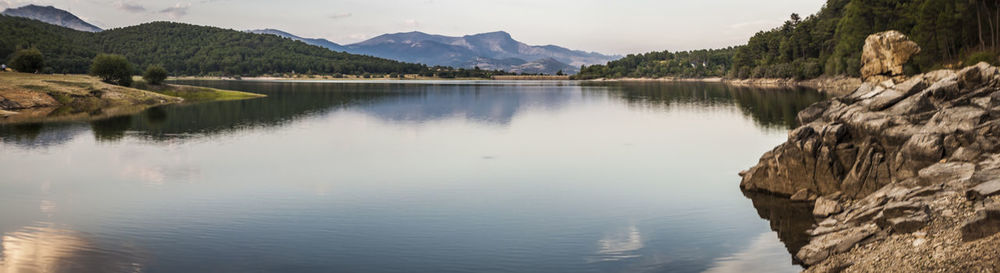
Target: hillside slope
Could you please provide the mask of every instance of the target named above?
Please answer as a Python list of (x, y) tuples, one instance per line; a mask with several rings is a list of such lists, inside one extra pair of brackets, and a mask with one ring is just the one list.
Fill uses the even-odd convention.
[(86, 32), (100, 32), (102, 29), (89, 23), (66, 11), (50, 6), (27, 5), (19, 8), (13, 8), (4, 10), (1, 14), (10, 16), (21, 17), (40, 21), (51, 24)]
[(331, 51), (323, 48), (271, 35), (260, 35), (233, 30), (171, 22), (156, 22), (92, 33), (73, 30), (33, 20), (9, 16), (0, 16), (0, 56), (9, 56), (18, 48), (36, 47), (46, 55), (46, 66), (59, 73), (86, 73), (90, 60), (99, 53), (123, 54), (140, 69), (156, 64), (163, 66), (173, 73), (180, 75), (211, 75), (216, 74), (239, 75), (258, 75), (268, 73), (336, 73), (351, 74), (374, 73), (417, 73), (426, 69), (423, 65), (405, 63), (373, 57)]

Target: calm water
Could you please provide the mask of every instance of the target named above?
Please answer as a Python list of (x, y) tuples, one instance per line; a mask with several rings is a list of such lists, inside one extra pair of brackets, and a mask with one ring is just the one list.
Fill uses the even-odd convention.
[(403, 83), (219, 82), (193, 83), (268, 94), (264, 99), (157, 107), (135, 115), (94, 121), (0, 125), (0, 272), (742, 272), (798, 272), (788, 251), (801, 246), (801, 214), (773, 210), (789, 206), (767, 197), (748, 199), (738, 190), (738, 172), (754, 164), (761, 154), (784, 140), (798, 110), (823, 97), (813, 91), (739, 89), (717, 84), (631, 84), (581, 85), (570, 82), (445, 82)]

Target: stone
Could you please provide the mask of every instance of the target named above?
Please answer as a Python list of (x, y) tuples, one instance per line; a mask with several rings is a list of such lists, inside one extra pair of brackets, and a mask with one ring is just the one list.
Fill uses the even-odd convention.
[(956, 73), (959, 84), (964, 88), (973, 88), (978, 86), (987, 82), (997, 73), (996, 69), (985, 62), (981, 62), (975, 65), (966, 67), (960, 70)]
[(919, 171), (919, 180), (921, 184), (926, 185), (941, 183), (947, 183), (951, 182), (964, 183), (969, 180), (975, 172), (975, 164), (963, 162), (948, 162), (944, 163), (936, 163)]
[(963, 224), (961, 228), (962, 239), (965, 243), (987, 237), (1000, 232), (1000, 207), (992, 206), (976, 213), (976, 216)]
[(903, 216), (889, 219), (887, 222), (894, 232), (903, 234), (910, 233), (917, 231), (924, 227), (929, 221), (929, 218), (927, 214), (923, 212), (919, 212), (912, 215)]
[(862, 66), (861, 71), (862, 79), (867, 82), (873, 81), (878, 82), (887, 79), (893, 79), (903, 75), (903, 65), (910, 60), (911, 57), (920, 52), (920, 48), (915, 42), (911, 41), (903, 34), (897, 31), (891, 30), (870, 35), (866, 38), (864, 46), (862, 50)]
[(796, 253), (796, 257), (806, 265), (814, 265), (826, 260), (829, 256), (847, 251), (878, 232), (879, 228), (873, 224), (869, 224), (819, 236), (813, 239)]
[(936, 133), (940, 134), (947, 133), (953, 133), (957, 131), (973, 131), (986, 115), (986, 111), (980, 108), (971, 106), (963, 106), (961, 107), (947, 108), (940, 111), (933, 116), (923, 128), (921, 132), (928, 133)]
[(819, 217), (826, 217), (833, 214), (838, 213), (842, 211), (842, 207), (837, 201), (828, 199), (824, 197), (819, 197), (816, 201), (814, 206), (813, 215)]
[(797, 114), (797, 121), (801, 124), (807, 124), (812, 122), (821, 117), (823, 113), (830, 105), (830, 101), (820, 101), (822, 102), (815, 103), (804, 109)]
[(889, 219), (909, 215), (925, 212), (928, 205), (921, 203), (908, 200), (906, 201), (901, 201), (889, 203), (883, 208), (882, 212), (885, 218)]
[(808, 189), (801, 189), (790, 197), (790, 200), (795, 201), (808, 201), (810, 196)]
[(978, 185), (967, 190), (966, 194), (967, 200), (982, 200), (988, 197), (1000, 194), (1000, 178), (993, 179), (995, 180), (982, 183)]

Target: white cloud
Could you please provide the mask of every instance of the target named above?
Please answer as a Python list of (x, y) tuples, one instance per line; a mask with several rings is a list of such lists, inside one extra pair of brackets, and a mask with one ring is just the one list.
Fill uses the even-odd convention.
[(127, 3), (122, 1), (118, 1), (115, 5), (118, 9), (129, 12), (133, 13), (137, 13), (146, 12), (147, 10), (146, 8), (139, 4), (131, 3), (132, 2)]
[(337, 13), (330, 16), (328, 17), (331, 19), (335, 19), (333, 20), (347, 18), (352, 16), (352, 13)]
[(169, 16), (174, 19), (176, 19), (187, 15), (189, 9), (191, 5), (189, 4), (185, 4), (177, 3), (175, 6), (164, 9), (159, 12)]
[(406, 19), (403, 23), (405, 26), (415, 28), (420, 27), (420, 22), (414, 19), (408, 19), (407, 21)]

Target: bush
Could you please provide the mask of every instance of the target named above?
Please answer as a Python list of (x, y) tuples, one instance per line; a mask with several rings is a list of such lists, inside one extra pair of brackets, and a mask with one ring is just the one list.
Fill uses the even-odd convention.
[(90, 74), (98, 77), (105, 82), (122, 86), (130, 86), (132, 82), (133, 69), (132, 66), (124, 56), (107, 54), (101, 54), (94, 58), (94, 59), (90, 69)]
[(998, 55), (995, 53), (987, 51), (983, 51), (972, 54), (967, 57), (963, 63), (964, 66), (971, 66), (976, 64), (980, 62), (986, 62), (992, 65), (998, 65)]
[(150, 84), (155, 85), (160, 85), (167, 78), (168, 74), (167, 70), (160, 66), (155, 65), (147, 68), (147, 69), (143, 75), (143, 79)]
[(10, 60), (10, 67), (20, 72), (27, 73), (34, 73), (38, 72), (43, 68), (44, 62), (44, 58), (41, 52), (37, 49), (31, 48), (33, 49), (22, 49), (15, 52)]

